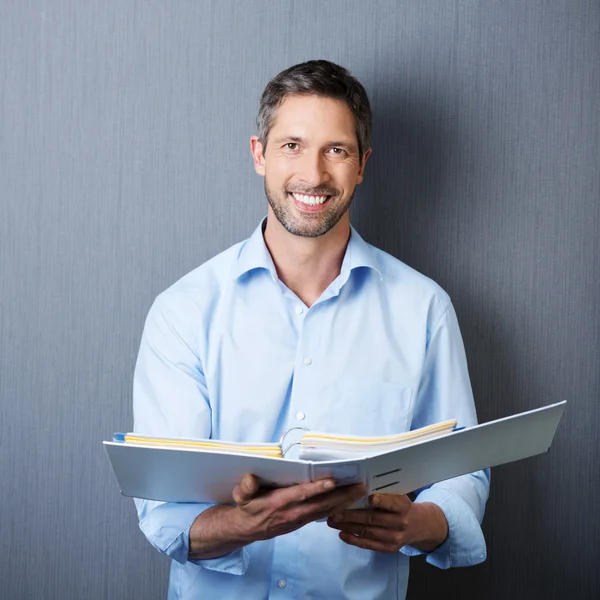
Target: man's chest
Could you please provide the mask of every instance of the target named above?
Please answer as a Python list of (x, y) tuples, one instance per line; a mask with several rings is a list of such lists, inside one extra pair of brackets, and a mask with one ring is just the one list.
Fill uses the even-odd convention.
[(363, 435), (381, 435), (403, 431), (409, 427), (426, 349), (426, 316), (408, 306), (389, 307), (379, 294), (341, 295), (308, 308), (291, 294), (287, 297), (275, 297), (265, 305), (244, 297), (227, 299), (222, 310), (216, 314), (204, 346), (202, 358), (213, 416), (213, 436), (225, 439), (275, 439), (290, 427), (304, 427), (315, 430)]

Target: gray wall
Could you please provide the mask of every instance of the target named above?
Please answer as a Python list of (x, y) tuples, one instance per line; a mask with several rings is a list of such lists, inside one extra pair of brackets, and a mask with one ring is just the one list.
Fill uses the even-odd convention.
[(120, 497), (100, 443), (114, 432), (131, 427), (130, 393), (132, 372), (145, 314), (154, 296), (184, 273), (250, 233), (265, 211), (262, 182), (253, 172), (247, 148), (260, 92), (271, 75), (295, 62), (320, 56), (345, 64), (367, 85), (375, 112), (374, 153), (353, 210), (354, 223), (366, 238), (436, 279), (451, 293), (461, 320), (480, 417), (484, 421), (566, 398), (571, 401), (550, 454), (495, 469), (485, 529), (489, 547), (489, 561), (475, 568), (442, 572), (414, 560), (410, 598), (538, 599), (599, 597), (599, 521), (593, 496), (599, 476), (600, 316), (599, 300), (600, 162), (600, 5), (594, 0), (317, 1), (1, 0), (0, 5), (0, 545), (0, 598), (163, 599), (168, 565), (139, 534), (131, 502)]

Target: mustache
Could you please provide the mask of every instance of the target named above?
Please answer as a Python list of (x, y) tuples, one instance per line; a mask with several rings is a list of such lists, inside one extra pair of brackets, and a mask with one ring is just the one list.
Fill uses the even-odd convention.
[(326, 185), (320, 185), (315, 187), (295, 186), (292, 188), (286, 188), (286, 193), (295, 193), (307, 195), (328, 196), (335, 196), (339, 194), (339, 192), (336, 188)]

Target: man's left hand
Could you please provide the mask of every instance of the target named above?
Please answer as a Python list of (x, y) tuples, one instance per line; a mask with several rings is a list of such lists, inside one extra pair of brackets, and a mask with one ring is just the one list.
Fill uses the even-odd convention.
[(402, 547), (408, 545), (425, 552), (431, 552), (440, 546), (448, 537), (448, 525), (443, 511), (435, 504), (428, 502), (414, 503), (406, 495), (376, 494), (369, 497), (370, 509), (348, 510), (328, 518), (328, 526), (341, 531), (338, 537), (348, 544), (370, 550), (384, 552), (396, 552)]

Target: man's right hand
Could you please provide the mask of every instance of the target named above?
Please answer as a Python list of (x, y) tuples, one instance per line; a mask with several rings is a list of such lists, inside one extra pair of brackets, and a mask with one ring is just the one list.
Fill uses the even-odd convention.
[(337, 488), (333, 479), (326, 479), (273, 490), (262, 490), (256, 477), (246, 474), (234, 489), (233, 496), (236, 506), (226, 506), (222, 505), (209, 508), (198, 517), (190, 529), (190, 545), (189, 556), (193, 559), (213, 558), (225, 554), (255, 541), (270, 539), (298, 529), (306, 524), (341, 512), (366, 495), (366, 486), (359, 484)]
[(237, 513), (233, 515), (240, 536), (249, 542), (268, 539), (296, 530), (306, 524), (334, 514), (339, 506), (350, 506), (366, 495), (366, 487), (360, 484), (335, 489), (335, 480), (326, 479), (268, 491), (261, 490), (257, 479), (251, 475), (245, 475), (234, 490), (233, 496), (237, 506)]

